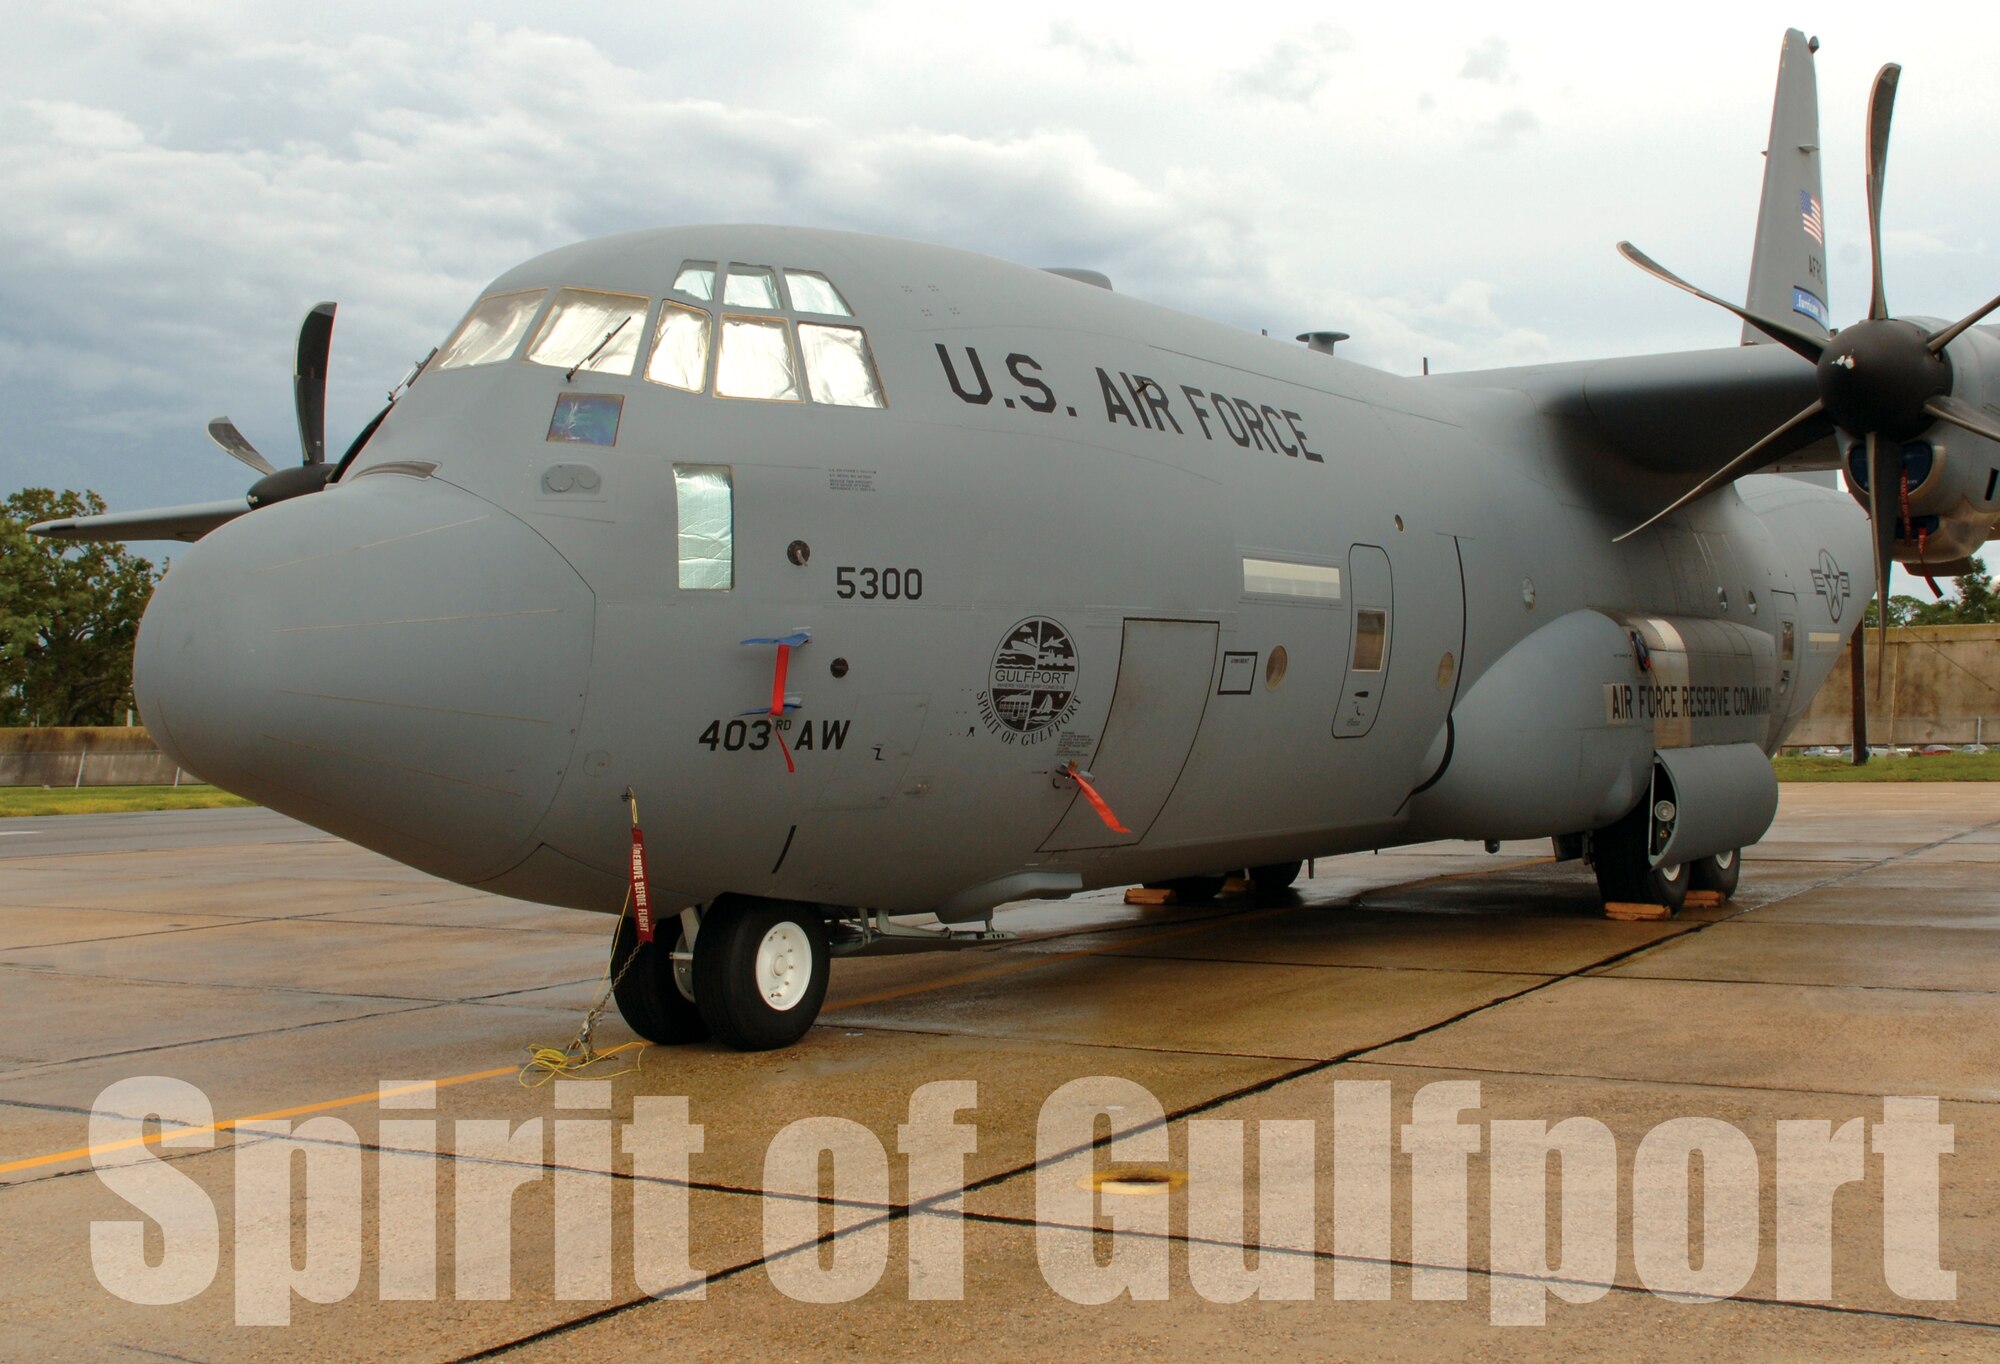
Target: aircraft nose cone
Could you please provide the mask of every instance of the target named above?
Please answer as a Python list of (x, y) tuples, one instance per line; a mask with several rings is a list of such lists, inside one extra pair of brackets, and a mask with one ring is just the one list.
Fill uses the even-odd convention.
[(571, 755), (589, 668), (594, 600), (586, 583), (540, 535), (498, 507), (441, 481), (376, 474), (239, 517), (178, 556), (145, 613), (135, 653), (135, 686), (142, 715), (161, 745), (186, 769), (237, 793), (434, 874), (469, 883), (499, 875), (527, 856)]

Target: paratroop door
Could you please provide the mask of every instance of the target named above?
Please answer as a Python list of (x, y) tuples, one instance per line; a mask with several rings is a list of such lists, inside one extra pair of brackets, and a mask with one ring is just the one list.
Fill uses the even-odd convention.
[(1115, 695), (1098, 746), (1084, 767), (1092, 774), (1093, 784), (1131, 833), (1120, 836), (1107, 827), (1079, 793), (1042, 847), (1043, 851), (1124, 846), (1141, 840), (1175, 788), (1198, 732), (1211, 686), (1219, 629), (1215, 621), (1126, 620)]

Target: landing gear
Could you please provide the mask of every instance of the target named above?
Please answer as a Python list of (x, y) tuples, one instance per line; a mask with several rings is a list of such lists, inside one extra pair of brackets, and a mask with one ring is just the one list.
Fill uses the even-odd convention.
[(1144, 883), (1147, 889), (1169, 890), (1174, 893), (1176, 902), (1180, 904), (1208, 903), (1214, 901), (1221, 892), (1227, 879), (1224, 875), (1208, 875), (1176, 878), (1157, 882)]
[(1288, 890), (1296, 880), (1303, 867), (1303, 859), (1248, 868), (1248, 877), (1257, 895), (1266, 897), (1278, 895)]
[(612, 971), (614, 979), (613, 991), (621, 1016), (637, 1035), (657, 1044), (671, 1045), (703, 1040), (711, 1031), (694, 1002), (692, 962), (674, 959), (673, 953), (685, 950), (677, 918), (658, 925), (663, 932), (651, 943), (639, 943), (636, 922), (629, 916), (621, 921), (614, 941)]
[(704, 913), (697, 936), (693, 965), (693, 990), (700, 1016), (716, 1039), (739, 1050), (769, 1050), (789, 1045), (802, 1037), (817, 1017), (827, 989), (830, 956), (825, 921), (812, 906), (791, 902), (767, 901), (724, 895)]
[(1717, 893), (1725, 900), (1731, 898), (1739, 882), (1741, 869), (1741, 850), (1732, 850), (1696, 860), (1689, 865), (1690, 888), (1697, 891), (1709, 891)]
[(1654, 867), (1651, 862), (1649, 845), (1653, 830), (1653, 813), (1650, 800), (1643, 800), (1613, 825), (1597, 831), (1592, 838), (1594, 868), (1603, 900), (1607, 902), (1663, 905), (1669, 912), (1678, 911), (1684, 904), (1691, 880), (1688, 866), (1678, 865)]

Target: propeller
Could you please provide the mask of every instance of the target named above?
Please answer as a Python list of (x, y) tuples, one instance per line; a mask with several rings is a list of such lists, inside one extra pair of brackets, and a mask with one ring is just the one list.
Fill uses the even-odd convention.
[(320, 491), (339, 469), (325, 462), (325, 394), (336, 303), (320, 302), (307, 313), (299, 328), (293, 383), (302, 459), (299, 465), (277, 470), (225, 416), (210, 420), (207, 433), (220, 448), (262, 475), (247, 491), (247, 500), (253, 509), (304, 494)]
[[(2000, 306), (1999, 296), (1958, 321), (1934, 332), (1891, 315), (1885, 293), (1881, 243), (1881, 210), (1891, 123), (1900, 67), (1890, 63), (1879, 70), (1869, 99), (1866, 183), (1872, 274), (1867, 317), (1823, 340), (1749, 311), (1697, 288), (1663, 267), (1628, 242), (1619, 243), (1619, 252), (1645, 272), (1730, 312), (1814, 364), (1819, 395), (1815, 401), (1669, 505), (1617, 539), (1629, 539), (1730, 481), (1771, 461), (1773, 448), (1814, 426), (1835, 428), (1862, 439), (1868, 480), (1868, 513), (1872, 529), (1878, 628), (1886, 646), (1888, 579), (1898, 520), (1890, 490), (1901, 471), (1902, 443), (1939, 421), (2000, 443), (2000, 426), (1978, 408), (1952, 395), (1952, 368), (1944, 347)], [(1864, 656), (1857, 647), (1854, 662), (1858, 680)], [(1863, 715), (1857, 705), (1856, 728), (1860, 730)]]

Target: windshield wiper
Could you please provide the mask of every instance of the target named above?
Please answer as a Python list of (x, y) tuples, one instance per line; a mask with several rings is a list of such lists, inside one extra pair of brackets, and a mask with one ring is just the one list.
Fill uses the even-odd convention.
[(622, 319), (604, 335), (593, 349), (565, 374), (565, 383), (570, 382), (577, 371), (590, 363), (631, 320), (630, 314)]

